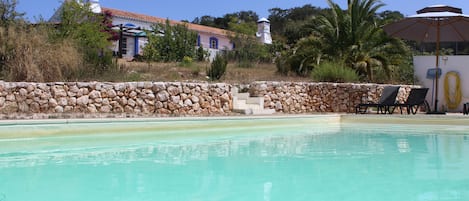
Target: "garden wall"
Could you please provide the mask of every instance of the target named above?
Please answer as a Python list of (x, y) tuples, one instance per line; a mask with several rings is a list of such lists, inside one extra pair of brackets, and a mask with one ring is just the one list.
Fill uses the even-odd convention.
[[(74, 114), (78, 113), (91, 114), (126, 114), (159, 115), (223, 115), (231, 113), (232, 103), (232, 96), (230, 92), (232, 85), (221, 83), (216, 84), (202, 83), (162, 82), (138, 82), (116, 83), (90, 82), (69, 82), (41, 83), (7, 82), (0, 81), (0, 113), (6, 115), (20, 114), (24, 115), (45, 114)], [(378, 99), (384, 85), (370, 84), (303, 83), (283, 82), (255, 82), (247, 86), (252, 96), (261, 96), (265, 98), (265, 108), (275, 108), (277, 112), (290, 113), (341, 112), (354, 112), (354, 106), (360, 102), (373, 101)], [(399, 99), (404, 100), (411, 86), (403, 86), (399, 94)]]
[[(351, 113), (355, 113), (355, 106), (360, 103), (373, 102), (377, 102), (385, 85), (373, 84), (330, 83), (317, 83), (269, 82), (255, 82), (250, 85), (249, 91), (252, 96), (264, 97), (264, 104), (266, 108), (274, 109), (279, 112), (288, 113), (330, 112)], [(405, 101), (411, 88), (420, 86), (406, 85), (402, 85), (398, 94), (398, 101), (403, 102)]]

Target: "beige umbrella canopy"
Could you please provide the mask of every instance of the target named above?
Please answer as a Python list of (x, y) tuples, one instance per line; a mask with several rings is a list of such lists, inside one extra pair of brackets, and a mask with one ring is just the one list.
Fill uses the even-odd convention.
[[(439, 56), (440, 42), (456, 42), (469, 41), (469, 16), (462, 14), (462, 9), (449, 6), (441, 5), (436, 5), (424, 8), (418, 11), (416, 15), (409, 16), (401, 20), (384, 26), (384, 31), (390, 36), (401, 38), (407, 40), (411, 40), (421, 42), (432, 42), (436, 43), (436, 68), (439, 69)], [(435, 91), (434, 112), (438, 112), (437, 104), (438, 106), (438, 74), (435, 79)]]

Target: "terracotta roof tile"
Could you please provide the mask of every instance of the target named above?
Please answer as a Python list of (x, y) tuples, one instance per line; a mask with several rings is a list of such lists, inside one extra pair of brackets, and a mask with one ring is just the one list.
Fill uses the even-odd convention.
[[(102, 11), (104, 12), (108, 11), (109, 13), (110, 11), (113, 16), (116, 16), (131, 19), (136, 20), (153, 23), (165, 23), (166, 19), (147, 15), (130, 12), (116, 9), (108, 8), (104, 8), (103, 6)], [(169, 20), (171, 25), (180, 24), (187, 24), (188, 28), (188, 29), (193, 30), (198, 32), (202, 32), (225, 36), (231, 32), (226, 30), (212, 27), (206, 26), (190, 23), (186, 23), (179, 21), (173, 20)]]

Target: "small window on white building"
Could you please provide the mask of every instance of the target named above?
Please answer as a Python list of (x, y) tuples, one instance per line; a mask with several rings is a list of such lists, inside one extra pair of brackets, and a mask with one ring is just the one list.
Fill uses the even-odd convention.
[(209, 41), (210, 43), (210, 48), (213, 49), (218, 49), (218, 39), (215, 37), (210, 37)]

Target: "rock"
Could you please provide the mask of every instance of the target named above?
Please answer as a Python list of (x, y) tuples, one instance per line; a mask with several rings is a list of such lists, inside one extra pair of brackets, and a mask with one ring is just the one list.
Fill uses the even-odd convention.
[(19, 89), (19, 95), (22, 96), (26, 97), (28, 93), (28, 90), (24, 88), (20, 88), (22, 89)]
[(94, 99), (101, 98), (102, 97), (100, 92), (96, 90), (94, 90), (89, 93), (89, 97), (90, 99)]
[(146, 98), (150, 100), (155, 100), (156, 98), (156, 96), (152, 93), (149, 94), (148, 93)]
[(103, 95), (104, 98), (108, 98), (106, 97), (113, 98), (117, 96), (117, 95), (116, 91), (112, 89), (109, 89), (105, 91)]
[(136, 105), (136, 101), (132, 100), (134, 99), (129, 99), (127, 105), (132, 106), (130, 107), (135, 107)]
[(136, 98), (138, 94), (136, 93), (138, 92), (132, 91), (131, 91), (128, 96), (130, 97), (128, 98), (135, 99)]
[(16, 101), (16, 98), (14, 94), (8, 94), (6, 97), (6, 101), (13, 101), (11, 102)]
[(68, 99), (66, 97), (62, 97), (58, 99), (57, 104), (61, 106), (67, 106), (68, 104)]
[(89, 101), (89, 96), (86, 95), (78, 98), (77, 99), (76, 104), (80, 106), (84, 106), (88, 105)]
[(112, 107), (108, 105), (105, 105), (101, 107), (100, 106), (99, 111), (101, 113), (110, 113), (112, 109)]
[(28, 84), (26, 88), (27, 92), (31, 92), (35, 90), (36, 89), (35, 85), (31, 84), (29, 84), (29, 86)]
[(122, 106), (118, 105), (119, 106), (114, 106), (113, 108), (113, 112), (116, 113), (121, 113), (125, 112), (124, 108)]
[(155, 103), (155, 108), (158, 109), (165, 107), (164, 106), (164, 104), (162, 102), (158, 101), (156, 102)]
[(81, 90), (80, 89), (77, 85), (72, 85), (70, 86), (68, 91), (76, 94), (77, 93)]
[(95, 106), (96, 105), (90, 104), (87, 108), (87, 112), (92, 113), (97, 113), (98, 111)]
[(198, 103), (200, 99), (196, 96), (191, 96), (191, 101), (194, 103)]
[(126, 97), (122, 97), (122, 98), (117, 99), (117, 102), (122, 106), (124, 106), (128, 104), (128, 99)]
[(179, 96), (171, 96), (171, 101), (175, 104), (179, 104), (179, 103), (181, 100)]
[(30, 109), (29, 105), (27, 103), (23, 101), (24, 102), (19, 102), (18, 104), (18, 108), (19, 112), (26, 113), (28, 113)]
[(179, 88), (174, 86), (169, 86), (167, 90), (167, 91), (171, 96), (175, 96), (179, 94), (180, 92)]
[(14, 113), (18, 112), (19, 107), (17, 103), (18, 102), (6, 101), (2, 109), (2, 113), (11, 114), (9, 113)]
[(165, 90), (166, 90), (166, 84), (162, 82), (157, 82), (153, 83), (152, 91), (153, 90), (155, 92), (159, 92)]
[(53, 108), (57, 106), (58, 104), (57, 100), (53, 98), (49, 99), (49, 106)]
[(157, 93), (156, 96), (156, 100), (164, 102), (168, 100), (170, 94), (167, 92), (165, 91), (161, 91)]
[(127, 83), (126, 84), (126, 89), (129, 91), (133, 91), (137, 89), (137, 82), (129, 82)]
[(152, 89), (153, 85), (153, 83), (151, 82), (144, 82), (143, 84), (143, 88), (146, 89)]
[(81, 89), (83, 88), (87, 88), (90, 87), (90, 83), (88, 82), (77, 82), (76, 86)]
[(231, 100), (228, 94), (226, 93), (224, 93), (224, 94), (220, 96), (220, 100), (222, 104), (223, 103), (230, 102)]
[(61, 106), (56, 106), (54, 109), (55, 112), (58, 113), (63, 113), (64, 112), (64, 108)]
[(2, 107), (5, 103), (6, 100), (5, 97), (0, 97), (0, 107)]
[(67, 99), (68, 106), (69, 105), (73, 106), (77, 105), (77, 98), (73, 97), (71, 97)]
[(124, 91), (126, 87), (124, 83), (117, 83), (115, 84), (114, 85), (114, 89), (117, 91)]
[(134, 114), (134, 111), (133, 107), (132, 107), (128, 105), (127, 104), (124, 108), (124, 112), (132, 114), (133, 112)]
[(39, 103), (35, 102), (31, 102), (33, 103), (29, 104), (29, 111), (33, 113), (39, 113), (40, 111), (40, 107)]
[(88, 95), (89, 93), (89, 89), (87, 88), (80, 88), (79, 93), (78, 91), (77, 96), (79, 96)]
[(64, 86), (56, 86), (51, 88), (52, 96), (57, 98), (60, 97), (66, 97), (67, 95), (67, 93), (63, 87)]
[(186, 99), (184, 102), (184, 106), (189, 106), (190, 108), (193, 104), (191, 100), (190, 99)]

